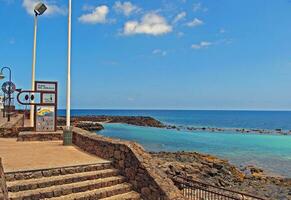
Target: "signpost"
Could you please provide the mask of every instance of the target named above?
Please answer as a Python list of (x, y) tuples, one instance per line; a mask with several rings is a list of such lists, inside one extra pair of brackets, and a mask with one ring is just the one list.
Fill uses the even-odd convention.
[[(11, 101), (12, 99), (11, 95), (15, 92), (16, 88), (15, 84), (10, 80), (11, 81), (8, 81), (4, 82), (2, 86), (2, 90), (4, 93), (4, 99), (3, 103), (4, 107), (3, 112), (3, 117), (5, 117), (5, 112), (7, 112), (7, 117), (9, 122), (10, 121), (10, 117), (12, 113), (11, 112)], [(5, 94), (7, 94), (8, 98), (8, 107), (6, 110), (6, 106), (5, 104), (6, 100), (5, 98)]]
[(47, 131), (52, 132), (56, 131), (57, 127), (56, 125), (57, 123), (57, 82), (52, 82), (36, 81), (35, 84), (36, 92), (40, 92), (41, 94), (41, 103), (42, 104), (35, 106), (35, 121), (35, 127), (36, 131), (40, 132)]
[(55, 132), (57, 129), (57, 90), (58, 86), (57, 82), (45, 81), (35, 81), (35, 91), (22, 91), (18, 93), (17, 98), (18, 102), (23, 105), (34, 105), (34, 130), (38, 132)]

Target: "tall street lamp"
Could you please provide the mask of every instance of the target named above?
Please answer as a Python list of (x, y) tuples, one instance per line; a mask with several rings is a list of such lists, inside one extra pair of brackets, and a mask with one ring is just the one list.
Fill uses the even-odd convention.
[[(4, 79), (5, 77), (5, 75), (3, 73), (4, 69), (7, 69), (9, 72), (9, 78), (8, 93), (8, 108), (9, 108), (7, 116), (9, 122), (10, 120), (10, 115), (11, 99), (11, 88), (12, 84), (11, 77), (11, 69), (8, 67), (4, 67), (1, 69), (0, 76), (0, 80)], [(4, 106), (3, 113), (6, 111), (4, 111), (5, 109), (5, 104)], [(4, 97), (4, 101), (5, 103), (5, 99)]]
[(70, 118), (71, 100), (71, 28), (72, 30), (71, 25), (72, 5), (72, 1), (70, 0), (68, 0), (68, 46), (67, 65), (67, 93), (66, 112), (66, 127), (64, 130), (64, 145), (68, 145), (72, 144), (72, 128), (70, 122)]
[[(38, 16), (43, 14), (47, 9), (46, 5), (45, 4), (40, 2), (40, 3), (37, 4), (34, 9), (35, 16), (34, 17), (34, 32), (33, 49), (32, 66), (32, 91), (36, 90), (35, 89), (35, 73), (36, 55), (36, 50), (37, 36), (37, 32)], [(33, 128), (34, 124), (34, 107), (32, 104), (30, 111), (30, 124)]]

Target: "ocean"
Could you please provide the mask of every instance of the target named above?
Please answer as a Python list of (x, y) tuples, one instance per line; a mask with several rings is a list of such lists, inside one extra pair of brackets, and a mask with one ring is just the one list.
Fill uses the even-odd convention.
[[(202, 153), (211, 154), (227, 160), (239, 167), (249, 165), (254, 165), (262, 168), (269, 173), (286, 177), (291, 177), (291, 136), (275, 135), (243, 134), (235, 132), (211, 133), (213, 132), (197, 132), (161, 129), (157, 128), (140, 127), (122, 124), (106, 124), (104, 130), (97, 133), (110, 137), (134, 141), (140, 143), (147, 151), (194, 151)], [(85, 115), (109, 115), (132, 116), (151, 116), (167, 124), (187, 126), (207, 127), (228, 128), (239, 128), (268, 129), (272, 130), (276, 129), (291, 130), (291, 112), (285, 111), (205, 111), (165, 110), (72, 110), (72, 115), (78, 116)], [(65, 110), (60, 110), (58, 115), (65, 115)]]

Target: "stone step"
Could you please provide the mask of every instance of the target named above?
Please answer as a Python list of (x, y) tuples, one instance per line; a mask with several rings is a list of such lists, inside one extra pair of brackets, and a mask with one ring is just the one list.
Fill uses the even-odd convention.
[(112, 169), (104, 169), (106, 170), (101, 170), (85, 172), (78, 173), (65, 175), (46, 177), (36, 179), (20, 180), (11, 182), (7, 182), (8, 191), (11, 192), (17, 192), (27, 190), (32, 190), (40, 188), (50, 187), (51, 186), (62, 185), (89, 180), (94, 180), (96, 179), (110, 177), (119, 175), (118, 174), (118, 170)]
[(127, 193), (115, 195), (113, 196), (100, 199), (101, 200), (142, 200), (140, 194), (134, 191), (132, 191)]
[(112, 163), (109, 162), (105, 163), (101, 163), (93, 164), (81, 165), (62, 167), (57, 168), (41, 169), (25, 171), (11, 172), (5, 173), (5, 177), (8, 182), (20, 180), (24, 180), (40, 178), (47, 177), (57, 176), (71, 174), (85, 172), (101, 170), (107, 169), (111, 168), (111, 164)]
[(9, 195), (9, 199), (12, 200), (34, 199), (42, 199), (47, 198), (58, 197), (64, 195), (68, 195), (74, 193), (81, 193), (92, 190), (112, 186), (123, 183), (125, 178), (120, 176), (113, 176), (115, 177), (111, 177), (93, 180), (84, 181), (80, 182), (54, 186), (43, 188), (36, 189), (32, 190), (28, 190), (17, 192), (10, 192)]
[(48, 198), (46, 199), (53, 200), (75, 200), (96, 199), (100, 199), (118, 195), (121, 194), (127, 193), (131, 191), (132, 187), (130, 184), (126, 183), (121, 183), (123, 184), (119, 184), (112, 186), (110, 186), (98, 189), (88, 191), (84, 192), (76, 193), (62, 196), (55, 198)]

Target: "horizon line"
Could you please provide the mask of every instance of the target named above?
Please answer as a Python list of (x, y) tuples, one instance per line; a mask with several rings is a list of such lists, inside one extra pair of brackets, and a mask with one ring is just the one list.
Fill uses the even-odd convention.
[[(150, 109), (144, 108), (74, 108), (70, 110), (106, 110), (127, 111), (125, 110), (134, 111), (156, 111), (257, 111), (266, 112), (271, 111), (276, 112), (274, 111), (281, 112), (290, 112), (291, 110), (291, 109), (189, 109), (183, 108), (185, 109), (172, 108), (174, 109), (166, 108), (159, 108), (155, 109), (155, 108)], [(66, 108), (58, 108), (58, 110), (66, 110)]]

